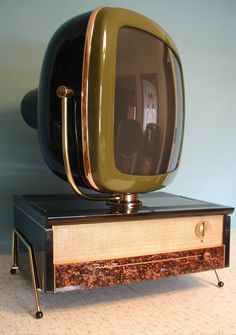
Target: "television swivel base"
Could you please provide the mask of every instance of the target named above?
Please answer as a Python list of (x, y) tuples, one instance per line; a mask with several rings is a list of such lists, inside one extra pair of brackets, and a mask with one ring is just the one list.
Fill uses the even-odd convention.
[(61, 292), (73, 289), (86, 289), (123, 284), (129, 284), (139, 281), (160, 279), (172, 276), (210, 270), (214, 270), (219, 287), (223, 287), (224, 283), (218, 277), (217, 269), (229, 266), (230, 236), (230, 215), (233, 211), (233, 208), (159, 192), (141, 196), (144, 206), (129, 214), (111, 210), (106, 204), (83, 200), (71, 195), (49, 195), (15, 196), (14, 201), (14, 227), (12, 243), (12, 249), (13, 263), (10, 272), (14, 275), (18, 269), (32, 280), (36, 307), (35, 317), (39, 319), (43, 317), (38, 292)]

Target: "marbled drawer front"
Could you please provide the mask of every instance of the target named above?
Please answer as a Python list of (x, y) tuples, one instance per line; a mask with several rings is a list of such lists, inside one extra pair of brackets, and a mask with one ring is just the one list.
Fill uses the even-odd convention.
[(170, 253), (165, 253), (152, 255), (114, 259), (99, 261), (94, 261), (66, 264), (59, 264), (55, 265), (55, 289), (72, 286), (72, 288), (76, 286), (80, 289), (89, 289), (99, 287), (116, 285), (121, 284), (129, 284), (133, 282), (144, 280), (151, 280), (164, 278), (170, 276), (204, 271), (224, 267), (224, 245), (218, 247), (197, 249)]

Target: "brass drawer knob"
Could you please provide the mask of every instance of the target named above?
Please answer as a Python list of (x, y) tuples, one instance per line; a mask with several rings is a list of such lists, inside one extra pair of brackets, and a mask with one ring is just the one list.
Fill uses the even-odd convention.
[(196, 236), (202, 240), (204, 237), (205, 239), (206, 233), (210, 230), (210, 226), (208, 222), (206, 221), (202, 221), (198, 223), (197, 224), (195, 227), (195, 232)]
[(211, 259), (211, 255), (210, 252), (205, 252), (203, 258), (204, 256), (204, 260), (207, 261)]

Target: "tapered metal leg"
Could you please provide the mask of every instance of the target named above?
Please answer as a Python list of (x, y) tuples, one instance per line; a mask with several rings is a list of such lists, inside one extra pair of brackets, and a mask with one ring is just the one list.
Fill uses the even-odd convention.
[(41, 310), (40, 305), (38, 293), (38, 289), (40, 289), (39, 281), (39, 277), (37, 269), (36, 262), (34, 255), (33, 250), (31, 246), (21, 234), (16, 230), (15, 229), (13, 233), (12, 246), (12, 251), (13, 265), (10, 272), (14, 275), (16, 273), (16, 269), (19, 269), (18, 262), (18, 240), (20, 239), (24, 245), (25, 245), (28, 250), (30, 267), (31, 271), (32, 280), (34, 293), (36, 307), (36, 311), (35, 316), (38, 319), (43, 317), (43, 314)]
[(10, 273), (12, 274), (16, 274), (16, 270), (19, 269), (18, 262), (18, 237), (14, 230), (13, 232), (12, 237), (12, 268), (11, 266)]
[(218, 283), (217, 284), (219, 288), (223, 287), (224, 286), (224, 282), (220, 280), (219, 276), (216, 269), (214, 270)]

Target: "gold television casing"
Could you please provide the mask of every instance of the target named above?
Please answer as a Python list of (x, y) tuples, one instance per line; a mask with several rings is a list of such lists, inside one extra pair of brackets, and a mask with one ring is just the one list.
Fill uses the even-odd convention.
[[(116, 57), (116, 42), (120, 28), (126, 26), (131, 27), (145, 31), (155, 36), (166, 43), (176, 56), (180, 65), (180, 61), (175, 47), (173, 43), (166, 33), (156, 24), (142, 15), (123, 9), (109, 9), (102, 10), (101, 14), (97, 13), (96, 25), (93, 30), (93, 39), (100, 42), (95, 45), (91, 44), (90, 57), (89, 61), (90, 67), (90, 71), (88, 77), (88, 92), (84, 96), (88, 98), (84, 103), (85, 109), (87, 109), (88, 135), (87, 140), (86, 151), (88, 154), (87, 158), (90, 168), (91, 177), (96, 185), (103, 190), (107, 190), (133, 193), (146, 192), (161, 188), (167, 184), (168, 180), (174, 171), (158, 175), (145, 176), (125, 174), (118, 171), (114, 159), (114, 138), (113, 134), (114, 120), (113, 106), (115, 98)], [(106, 43), (109, 47), (104, 50), (104, 45), (103, 40), (106, 33)], [(101, 89), (93, 90), (94, 86)], [(83, 80), (86, 80), (86, 76)]]

